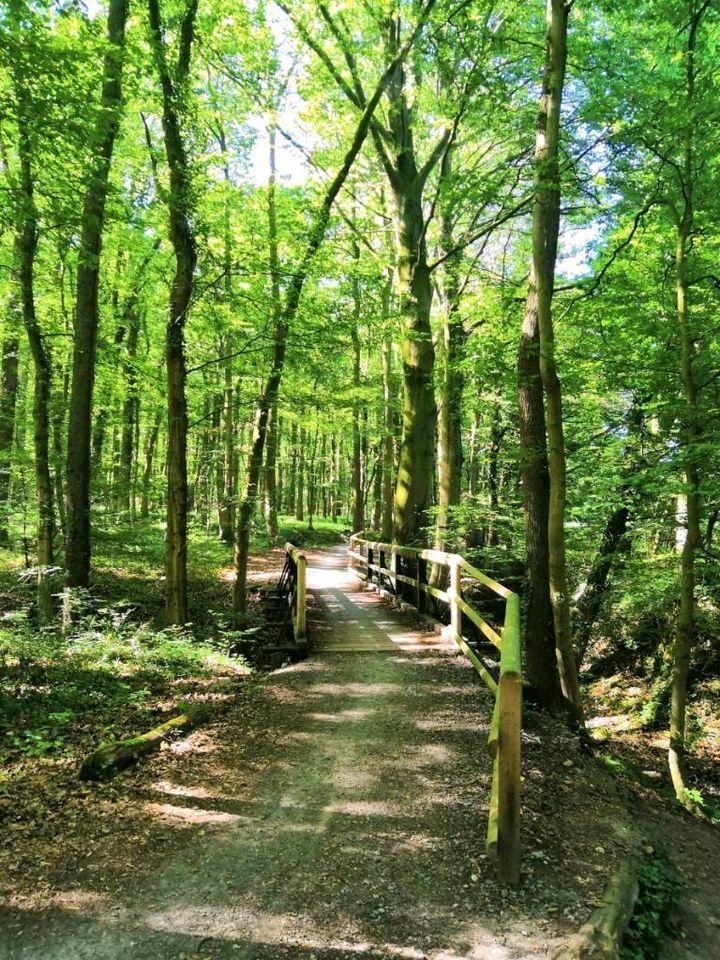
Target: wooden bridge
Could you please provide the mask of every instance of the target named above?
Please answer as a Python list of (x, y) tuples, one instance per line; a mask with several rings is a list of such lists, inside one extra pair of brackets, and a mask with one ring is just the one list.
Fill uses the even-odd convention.
[[(310, 649), (325, 654), (341, 654), (411, 652), (431, 646), (452, 644), (466, 656), (496, 699), (489, 725), (488, 749), (493, 765), (486, 843), (488, 854), (496, 858), (498, 881), (514, 886), (520, 880), (520, 763), (522, 692), (519, 597), (456, 554), (427, 549), (417, 549), (367, 540), (361, 533), (350, 537), (349, 547), (307, 554), (292, 544), (287, 544), (283, 580), (295, 641), (305, 651), (310, 633)], [(499, 652), (499, 665), (485, 657), (488, 645)], [(307, 593), (311, 594), (310, 627), (308, 631)], [(488, 601), (495, 601), (492, 614), (487, 614)], [(409, 612), (416, 616), (411, 624)]]

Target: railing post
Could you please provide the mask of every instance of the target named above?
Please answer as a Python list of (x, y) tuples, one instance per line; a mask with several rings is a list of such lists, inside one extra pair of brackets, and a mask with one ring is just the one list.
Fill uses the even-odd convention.
[(417, 555), (417, 570), (416, 593), (416, 604), (418, 612), (422, 614), (424, 610), (424, 593), (421, 586), (426, 579), (427, 564), (421, 557), (419, 552)]
[(397, 569), (397, 565), (398, 557), (394, 547), (391, 547), (390, 564), (391, 581), (393, 592), (396, 596), (398, 592)]
[(520, 652), (520, 619), (519, 598), (516, 593), (507, 597), (505, 621), (502, 638), (501, 663), (501, 673), (498, 693), (499, 705), (498, 760), (498, 813), (497, 868), (499, 882), (517, 886), (520, 878), (520, 801), (521, 767), (522, 683)]
[(461, 572), (460, 567), (461, 561), (459, 556), (453, 556), (450, 561), (450, 580), (449, 591), (450, 613), (450, 623), (453, 636), (453, 640), (457, 637), (462, 637), (462, 613), (459, 602), (461, 595)]
[(372, 574), (371, 565), (374, 561), (374, 551), (372, 547), (368, 543), (367, 550), (367, 566), (366, 581), (368, 584), (372, 583)]
[(296, 567), (296, 639), (299, 641), (304, 641), (306, 637), (306, 567), (307, 561), (304, 554), (299, 554), (297, 558)]

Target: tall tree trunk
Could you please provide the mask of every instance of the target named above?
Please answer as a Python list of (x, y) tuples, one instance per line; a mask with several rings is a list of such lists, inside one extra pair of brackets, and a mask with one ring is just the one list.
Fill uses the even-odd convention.
[[(444, 306), (442, 317), (442, 370), (438, 419), (438, 505), (435, 544), (437, 550), (447, 549), (447, 536), (452, 508), (460, 502), (461, 477), (463, 462), (462, 437), (462, 403), (464, 384), (462, 366), (466, 337), (459, 309), (460, 305), (459, 253), (453, 253), (453, 204), (449, 201), (443, 210), (441, 236), (442, 249), (445, 256)], [(448, 149), (444, 155), (440, 170), (441, 180), (448, 184), (452, 182), (452, 149)], [(436, 565), (433, 571), (433, 579), (439, 582), (441, 568)]]
[(361, 308), (359, 282), (357, 274), (359, 267), (359, 247), (356, 240), (353, 245), (353, 257), (354, 273), (352, 282), (353, 298), (353, 312), (351, 334), (353, 353), (353, 385), (354, 389), (352, 430), (353, 435), (352, 477), (353, 507), (352, 522), (353, 532), (361, 532), (364, 527), (365, 510), (362, 471), (361, 404), (360, 400), (361, 378), (361, 357), (359, 324)]
[(567, 24), (570, 5), (564, 0), (547, 0), (546, 63), (537, 125), (533, 217), (533, 251), (528, 305), (536, 301), (540, 354), (540, 371), (545, 400), (549, 476), (548, 540), (551, 602), (555, 635), (555, 646), (563, 698), (573, 721), (583, 724), (583, 710), (572, 644), (569, 595), (567, 589), (564, 519), (566, 496), (566, 471), (561, 388), (555, 362), (552, 305), (559, 230), (561, 194), (558, 155), (561, 104), (567, 53)]
[(270, 409), (269, 418), (265, 472), (265, 506), (266, 528), (269, 537), (274, 541), (278, 536), (277, 481), (276, 469), (278, 434), (278, 416), (277, 403)]
[(681, 452), (686, 490), (686, 534), (681, 557), (680, 586), (680, 607), (677, 631), (673, 649), (669, 759), (670, 774), (677, 798), (686, 806), (692, 806), (686, 787), (686, 713), (688, 676), (695, 631), (695, 556), (702, 543), (700, 520), (701, 502), (699, 460), (700, 420), (698, 408), (698, 387), (694, 367), (697, 338), (689, 303), (688, 256), (694, 229), (694, 175), (695, 51), (698, 27), (709, 4), (696, 5), (695, 0), (689, 0), (688, 6), (690, 17), (685, 55), (686, 79), (686, 123), (683, 142), (682, 184), (683, 208), (677, 227), (676, 254), (676, 303), (681, 352), (680, 369), (684, 400), (683, 427), (681, 441)]
[[(8, 498), (12, 463), (12, 456), (15, 427), (15, 417), (18, 386), (19, 342), (16, 334), (12, 333), (5, 337), (2, 346), (1, 386), (0, 399), (0, 544), (7, 545), (9, 538)], [(14, 326), (15, 314), (21, 311), (14, 286), (10, 304), (10, 323)]]
[(436, 420), (437, 416), (433, 385), (434, 353), (430, 323), (432, 288), (428, 266), (421, 192), (419, 192), (415, 177), (406, 174), (399, 182), (398, 189), (393, 191), (396, 212), (397, 282), (398, 305), (403, 329), (401, 352), (403, 368), (403, 396), (401, 445), (394, 505), (394, 539), (402, 545), (422, 538), (433, 494)]
[[(26, 77), (19, 60), (15, 62), (13, 77), (17, 102), (18, 155), (20, 170), (18, 205), (19, 209), (14, 244), (14, 282), (19, 288), (20, 305), (34, 366), (34, 391), (33, 414), (36, 493), (38, 517), (37, 524), (37, 546), (38, 568), (37, 599), (39, 620), (46, 623), (52, 616), (52, 599), (46, 569), (53, 564), (54, 513), (49, 448), (50, 426), (51, 358), (36, 316), (34, 285), (35, 258), (38, 240), (37, 217), (34, 195), (34, 176), (32, 162), (32, 144), (28, 124), (29, 111), (31, 107)], [(21, 31), (22, 4), (14, 0), (11, 10), (13, 26)]]
[(287, 485), (288, 491), (286, 506), (286, 511), (289, 516), (295, 515), (296, 495), (296, 482), (298, 462), (298, 431), (297, 422), (294, 418), (291, 425), (290, 440), (290, 463), (289, 476)]
[(185, 108), (185, 97), (193, 43), (198, 0), (189, 0), (181, 25), (177, 68), (173, 77), (168, 65), (159, 0), (148, 0), (151, 42), (162, 91), (162, 121), (166, 154), (170, 176), (170, 189), (167, 197), (170, 225), (170, 236), (175, 256), (176, 266), (170, 296), (170, 304), (166, 335), (167, 398), (168, 410), (166, 574), (165, 616), (167, 624), (184, 624), (187, 618), (187, 516), (188, 512), (186, 371), (184, 331), (193, 291), (193, 277), (197, 259), (196, 241), (191, 219), (192, 199), (189, 165), (181, 128), (181, 115)]
[(499, 510), (499, 463), (501, 444), (506, 430), (501, 425), (502, 412), (499, 400), (495, 399), (493, 406), (488, 464), (489, 515), (487, 537), (487, 547), (497, 547), (499, 540), (497, 521)]
[[(236, 495), (236, 460), (234, 446), (235, 413), (232, 359), (225, 361), (222, 420), (223, 440), (223, 454), (221, 476), (222, 487), (218, 514), (220, 541), (231, 546), (234, 542), (235, 503)], [(232, 354), (232, 339), (229, 335), (224, 342), (227, 353)]]
[(141, 517), (146, 519), (149, 515), (150, 501), (150, 488), (152, 480), (154, 457), (160, 430), (162, 415), (159, 411), (156, 416), (147, 441), (142, 482), (141, 511)]
[(91, 550), (90, 531), (90, 462), (92, 407), (98, 322), (98, 294), (103, 227), (112, 155), (122, 107), (122, 75), (128, 0), (110, 0), (107, 27), (108, 43), (104, 60), (100, 106), (90, 144), (91, 167), (84, 200), (78, 265), (73, 350), (73, 370), (68, 423), (67, 464), (67, 487), (66, 586), (85, 587), (89, 584)]
[(392, 541), (393, 507), (394, 443), (394, 428), (392, 381), (392, 339), (387, 335), (383, 342), (382, 351), (383, 425), (382, 484), (382, 495), (381, 541), (386, 542)]
[(118, 508), (130, 516), (132, 485), (133, 465), (135, 457), (134, 442), (138, 413), (139, 399), (137, 387), (137, 353), (140, 319), (134, 308), (127, 314), (128, 330), (126, 353), (123, 364), (123, 370), (125, 382), (125, 395), (123, 400), (121, 418), (122, 422), (121, 431), (119, 470), (118, 483), (119, 487)]
[(303, 521), (305, 510), (304, 506), (305, 464), (305, 448), (306, 432), (304, 427), (301, 427), (299, 433), (297, 475), (295, 516), (298, 521)]

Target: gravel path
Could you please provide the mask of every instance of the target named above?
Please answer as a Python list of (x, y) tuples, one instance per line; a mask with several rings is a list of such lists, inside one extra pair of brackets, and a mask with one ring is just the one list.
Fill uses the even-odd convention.
[(384, 652), (318, 653), (305, 662), (275, 673), (213, 729), (199, 732), (148, 764), (147, 815), (168, 827), (168, 853), (152, 865), (137, 863), (136, 879), (98, 890), (77, 884), (69, 897), (16, 912), (0, 933), (0, 957), (9, 960), (153, 960), (219, 958), (346, 960), (366, 957), (501, 960), (544, 957), (549, 943), (540, 922), (524, 918), (494, 887), (491, 866), (484, 859), (484, 836), (490, 768), (484, 747), (491, 700), (467, 663), (441, 648), (436, 637), (413, 632), (388, 606), (346, 582), (340, 552), (315, 556), (308, 584), (316, 591), (315, 628), (322, 634), (332, 613), (334, 635), (351, 642), (356, 633), (395, 639)]

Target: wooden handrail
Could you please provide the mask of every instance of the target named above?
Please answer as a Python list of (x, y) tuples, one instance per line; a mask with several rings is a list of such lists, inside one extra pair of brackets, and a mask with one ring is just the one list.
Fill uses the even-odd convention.
[(306, 571), (307, 561), (304, 553), (300, 551), (296, 545), (286, 542), (285, 546), (288, 562), (290, 578), (290, 590), (289, 595), (291, 607), (293, 632), (296, 643), (304, 643), (306, 639)]
[[(520, 811), (522, 688), (520, 614), (519, 596), (466, 561), (461, 555), (430, 549), (416, 548), (369, 540), (360, 532), (349, 537), (349, 566), (354, 573), (372, 585), (373, 576), (378, 587), (386, 580), (395, 596), (406, 597), (411, 591), (414, 604), (420, 613), (427, 615), (426, 598), (433, 597), (448, 604), (450, 616), (449, 632), (454, 643), (468, 658), (495, 698), (488, 739), (488, 750), (494, 762), (486, 842), (488, 853), (496, 857), (497, 875), (501, 884), (518, 885), (520, 877)], [(505, 600), (504, 622), (499, 634), (463, 596), (462, 575), (477, 582)], [(463, 614), (500, 650), (499, 676), (496, 681), (479, 655), (472, 650), (463, 634)], [(448, 590), (442, 590), (428, 582), (428, 564), (447, 568)], [(398, 562), (401, 558), (415, 560), (414, 577), (400, 572)]]

